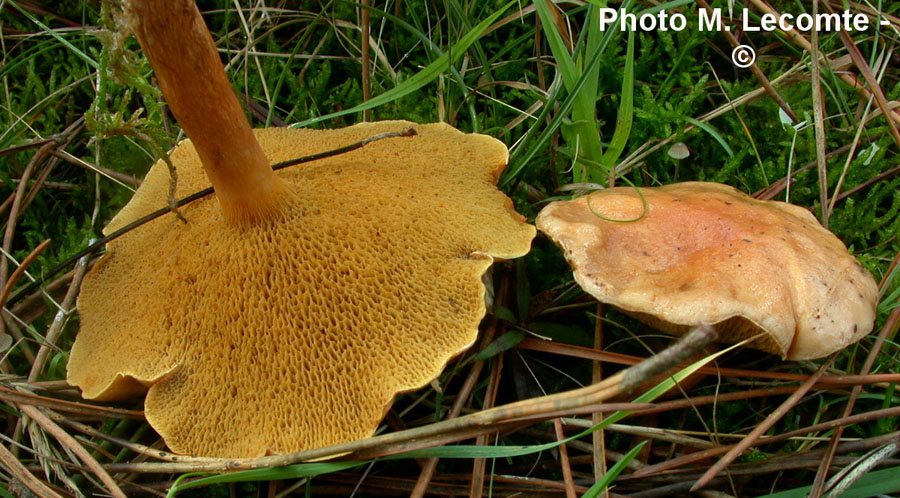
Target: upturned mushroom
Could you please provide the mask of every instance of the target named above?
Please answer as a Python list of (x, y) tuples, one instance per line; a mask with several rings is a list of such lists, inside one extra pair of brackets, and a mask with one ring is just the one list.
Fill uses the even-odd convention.
[(595, 192), (574, 200), (549, 203), (539, 214), (535, 224), (561, 247), (573, 269), (575, 279), (590, 295), (666, 332), (680, 334), (701, 322), (715, 324), (721, 338), (733, 342), (760, 335), (750, 346), (793, 360), (819, 358), (841, 349), (872, 331), (878, 295), (876, 282), (836, 236), (821, 226), (809, 211), (787, 203), (757, 200), (729, 186), (715, 183), (689, 182), (649, 188), (618, 187)]
[[(321, 447), (372, 435), (396, 394), (421, 387), (436, 377), (449, 359), (473, 344), (485, 307), (482, 277), (494, 259), (525, 255), (535, 232), (494, 184), (508, 159), (505, 145), (487, 136), (462, 133), (444, 124), (417, 125), (418, 136), (371, 143), (365, 149), (273, 173), (271, 163), (343, 146), (389, 130), (402, 130), (412, 122), (381, 122), (334, 130), (250, 129), (221, 66), (211, 38), (192, 0), (134, 0), (126, 3), (136, 33), (158, 77), (166, 100), (189, 137), (170, 154), (179, 172), (178, 197), (212, 185), (216, 194), (181, 208), (186, 224), (170, 213), (108, 244), (107, 252), (84, 280), (78, 304), (81, 323), (68, 366), (68, 380), (91, 399), (122, 399), (146, 392), (145, 416), (175, 453), (222, 457), (249, 457)], [(164, 205), (169, 179), (165, 165), (156, 163), (132, 199), (105, 228), (107, 234)]]

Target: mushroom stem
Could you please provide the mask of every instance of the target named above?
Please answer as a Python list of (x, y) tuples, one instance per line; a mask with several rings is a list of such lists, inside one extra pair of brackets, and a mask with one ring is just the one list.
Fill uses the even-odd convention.
[(226, 219), (237, 224), (263, 220), (278, 213), (288, 188), (273, 172), (266, 156), (255, 137), (224, 71), (213, 40), (193, 0), (126, 0), (123, 5), (133, 30), (158, 79), (158, 83), (171, 110), (191, 140), (216, 193)]

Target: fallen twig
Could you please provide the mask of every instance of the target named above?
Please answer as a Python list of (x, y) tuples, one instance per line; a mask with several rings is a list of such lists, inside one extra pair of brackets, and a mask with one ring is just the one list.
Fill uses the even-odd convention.
[(739, 443), (730, 449), (723, 458), (718, 461), (695, 482), (690, 491), (696, 491), (704, 487), (726, 467), (752, 445), (793, 407), (811, 388), (833, 362), (837, 355), (833, 355), (824, 362), (814, 374), (774, 411)]
[[(326, 459), (348, 454), (359, 456), (378, 447), (381, 455), (398, 453), (395, 448), (412, 443), (431, 446), (473, 437), (482, 434), (485, 427), (502, 430), (535, 420), (559, 417), (562, 412), (592, 405), (598, 405), (611, 398), (628, 392), (701, 350), (717, 336), (710, 326), (699, 326), (664, 351), (597, 384), (565, 392), (513, 403), (421, 427), (346, 443), (289, 454), (262, 457), (255, 459), (222, 459), (207, 463), (174, 462), (170, 463), (120, 464), (107, 466), (108, 470), (149, 473), (192, 472), (217, 472), (277, 467), (308, 461)], [(408, 445), (400, 451), (408, 450)]]
[(128, 498), (108, 473), (90, 454), (87, 450), (70, 435), (59, 427), (36, 407), (31, 405), (22, 405), (18, 408), (26, 415), (39, 425), (44, 430), (55, 437), (58, 441), (72, 451), (90, 471), (94, 473), (104, 484), (112, 495), (117, 498)]

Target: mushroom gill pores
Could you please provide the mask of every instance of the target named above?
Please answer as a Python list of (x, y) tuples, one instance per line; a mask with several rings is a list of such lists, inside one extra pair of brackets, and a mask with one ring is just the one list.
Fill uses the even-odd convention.
[[(525, 254), (535, 233), (494, 185), (508, 158), (504, 144), (484, 135), (465, 135), (446, 125), (416, 125), (418, 136), (385, 140), (343, 155), (277, 172), (293, 192), (279, 216), (254, 224), (227, 223), (214, 197), (182, 207), (187, 224), (169, 214), (110, 243), (106, 254), (85, 279), (78, 304), (82, 324), (69, 361), (69, 382), (82, 388), (85, 397), (103, 400), (125, 398), (149, 389), (144, 407), (147, 419), (175, 453), (223, 457), (250, 457), (319, 447), (371, 436), (396, 394), (421, 387), (436, 377), (449, 359), (472, 345), (485, 310), (482, 277), (495, 258), (514, 258)], [(272, 163), (346, 145), (381, 132), (404, 129), (412, 123), (384, 122), (333, 130), (256, 129), (256, 137)], [(165, 204), (169, 179), (165, 166), (156, 164), (132, 200), (106, 228), (107, 233)], [(171, 155), (179, 169), (179, 198), (210, 185), (190, 141), (185, 141)]]
[(774, 201), (759, 201), (727, 185), (702, 182), (685, 182), (660, 187), (642, 188), (620, 187), (595, 192), (574, 200), (549, 203), (536, 219), (537, 227), (561, 246), (578, 282), (588, 293), (666, 332), (680, 334), (701, 322), (716, 324), (723, 341), (734, 342), (762, 333), (750, 346), (795, 360), (821, 357), (838, 350), (868, 334), (873, 327), (878, 291), (874, 279), (846, 249), (843, 243), (802, 207)]

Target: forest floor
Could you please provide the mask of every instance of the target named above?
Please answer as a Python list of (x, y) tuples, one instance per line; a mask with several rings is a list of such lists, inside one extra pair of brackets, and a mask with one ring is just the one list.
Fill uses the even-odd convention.
[[(491, 135), (507, 145), (511, 156), (498, 184), (530, 223), (547, 203), (618, 184), (645, 187), (688, 181), (723, 182), (759, 199), (780, 200), (805, 208), (838, 237), (880, 286), (874, 330), (855, 344), (825, 359), (790, 361), (746, 347), (702, 359), (703, 373), (664, 396), (667, 386), (618, 396), (601, 411), (596, 404), (618, 390), (616, 373), (670, 346), (675, 340), (583, 293), (557, 245), (539, 233), (528, 256), (494, 265), (494, 301), (475, 346), (452, 361), (434, 383), (397, 397), (377, 434), (396, 438), (370, 438), (326, 461), (307, 463), (305, 454), (241, 462), (173, 456), (143, 417), (143, 401), (89, 402), (65, 382), (68, 355), (80, 326), (75, 303), (82, 278), (101, 252), (80, 256), (130, 197), (158, 155), (185, 137), (156, 89), (156, 80), (136, 41), (115, 20), (113, 3), (0, 0), (0, 217), (3, 223), (0, 281), (2, 314), (0, 496), (58, 495), (247, 496), (339, 495), (666, 496), (685, 494), (702, 480), (701, 496), (874, 496), (900, 492), (900, 395), (900, 348), (894, 339), (900, 323), (900, 52), (900, 2), (719, 0), (627, 1), (606, 6), (638, 14), (649, 29), (621, 30), (618, 24), (603, 25), (606, 1), (530, 2), (279, 0), (197, 2), (252, 126), (339, 128), (359, 122), (392, 119), (448, 123), (460, 130)], [(802, 31), (760, 30), (767, 17), (847, 11), (868, 29)], [(525, 401), (527, 420), (502, 408)], [(593, 399), (576, 390), (593, 384), (604, 388)], [(717, 13), (726, 31), (701, 25)], [(41, 278), (41, 291), (27, 286)]]

